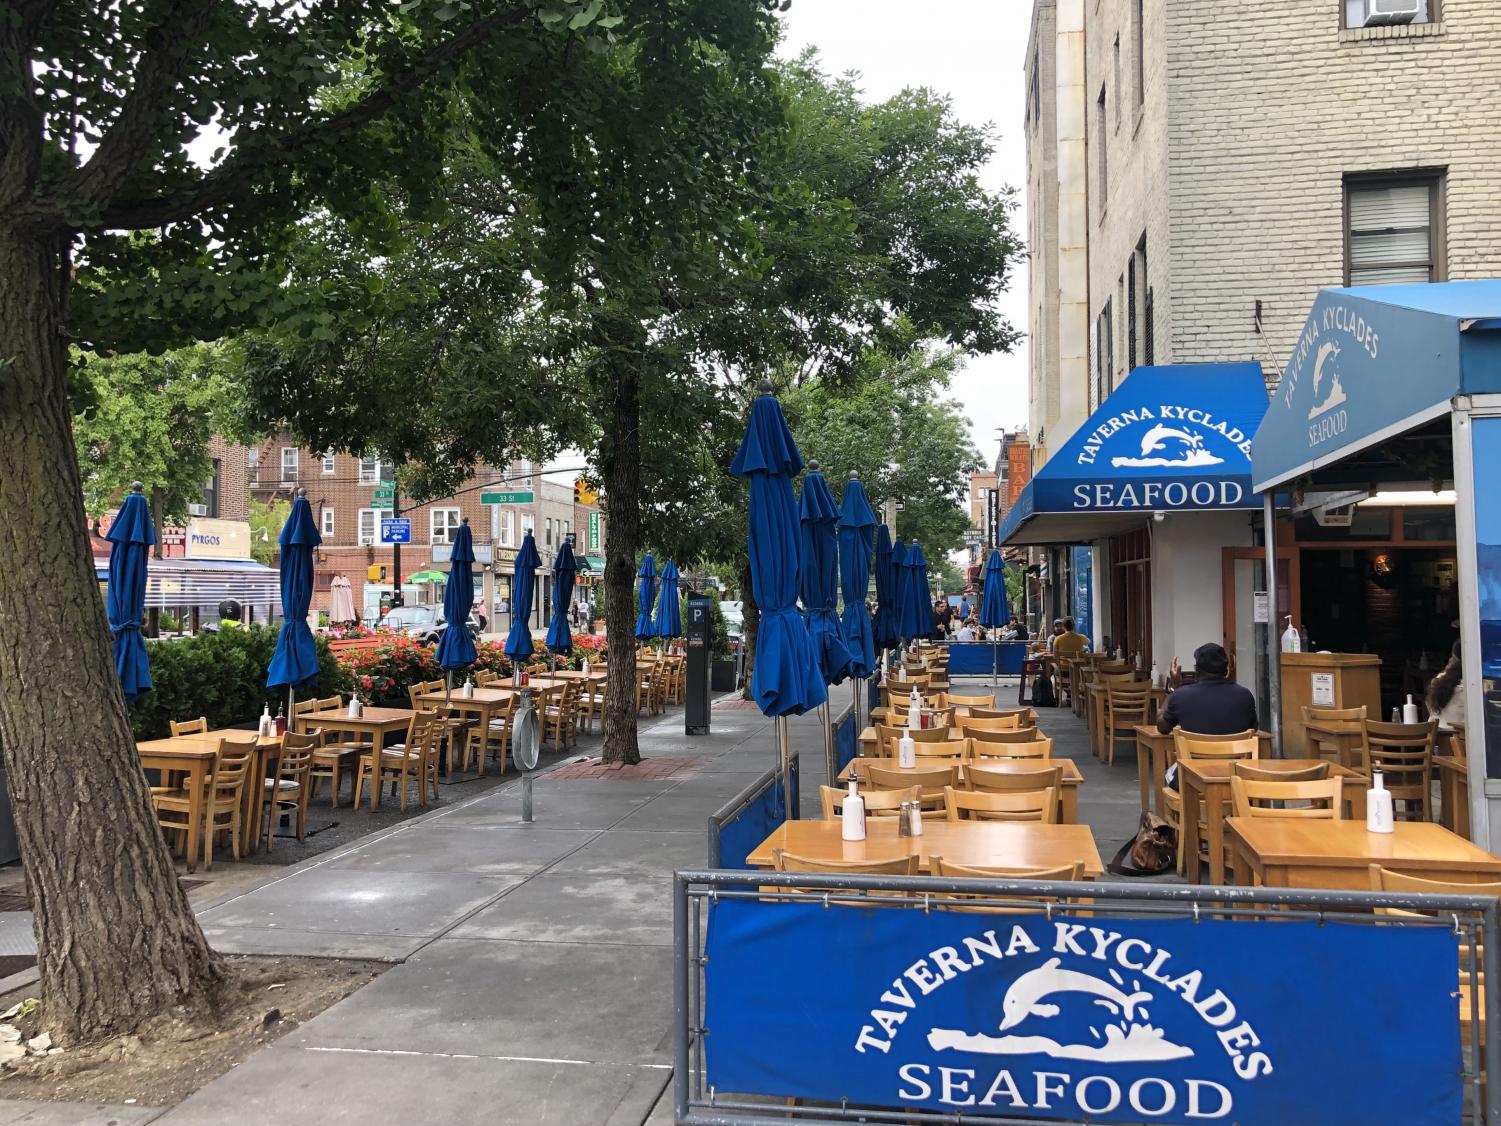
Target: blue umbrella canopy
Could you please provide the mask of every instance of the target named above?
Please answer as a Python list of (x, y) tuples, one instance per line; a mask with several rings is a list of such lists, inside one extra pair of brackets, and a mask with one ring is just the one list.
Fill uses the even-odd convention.
[(884, 524), (880, 524), (876, 531), (875, 562), (875, 578), (877, 605), (873, 628), (875, 646), (882, 650), (893, 648), (899, 641), (899, 633), (895, 602), (896, 573), (893, 564), (893, 547), (889, 528)]
[(915, 638), (930, 636), (934, 628), (934, 617), (931, 592), (928, 585), (927, 560), (919, 544), (915, 541), (908, 547), (906, 564), (909, 583), (903, 605), (904, 636)]
[(653, 625), (654, 635), (664, 638), (676, 638), (683, 634), (679, 596), (679, 571), (674, 561), (668, 559), (661, 572), (661, 590)]
[(979, 620), (981, 625), (988, 629), (997, 629), (1006, 625), (1008, 618), (1008, 602), (1004, 579), (1004, 564), (999, 550), (993, 549), (985, 567)]
[(157, 542), (146, 500), (137, 487), (126, 497), (105, 538), (111, 543), (108, 573), (107, 613), (116, 668), (125, 697), (131, 699), (152, 688), (148, 657), (140, 630), (144, 616), (149, 548)]
[(553, 563), (553, 605), (549, 628), (545, 641), (547, 648), (555, 654), (569, 653), (572, 649), (572, 642), (568, 619), (568, 609), (571, 602), (577, 569), (577, 565), (571, 540), (565, 537)]
[(852, 477), (847, 483), (843, 494), (838, 529), (840, 582), (844, 608), (841, 618), (842, 638), (851, 657), (850, 674), (857, 678), (870, 677), (876, 666), (873, 625), (866, 601), (870, 578), (875, 518), (861, 483)]
[(749, 480), (748, 548), (754, 597), (761, 613), (752, 679), (752, 693), (763, 714), (773, 716), (800, 715), (826, 702), (827, 692), (812, 636), (797, 606), (800, 525), (791, 479), (803, 468), (803, 461), (776, 399), (763, 384), (763, 393), (753, 402), (748, 426), (729, 473)]
[(513, 622), (503, 648), (504, 654), (513, 660), (524, 660), (534, 653), (529, 623), (536, 584), (536, 571), (541, 562), (532, 532), (528, 530), (514, 563), (512, 600)]
[(823, 475), (815, 466), (805, 476), (800, 500), (801, 546), (799, 570), (799, 590), (825, 682), (838, 685), (848, 678), (851, 656), (842, 639), (837, 609), (839, 574), (836, 526), (840, 513)]
[(907, 562), (907, 551), (903, 541), (899, 536), (893, 545), (891, 559), (892, 589), (892, 623), (898, 642), (909, 637), (905, 615), (905, 605), (909, 598), (910, 575)]
[(464, 669), (475, 662), (477, 652), (467, 624), (474, 598), (472, 569), (475, 559), (470, 526), (466, 518), (455, 534), (450, 553), (450, 568), (445, 584), (443, 603), (446, 625), (438, 641), (436, 656), (438, 665), (446, 670)]
[(293, 502), (289, 516), (279, 535), (281, 599), (284, 617), (268, 672), (267, 687), (295, 687), (315, 679), (319, 673), (316, 645), (307, 621), (312, 593), (314, 573), (313, 551), (322, 541), (306, 496), (299, 494)]
[(653, 607), (656, 597), (656, 571), (653, 556), (648, 552), (644, 558), (638, 574), (640, 581), (638, 589), (638, 614), (634, 633), (637, 640), (648, 640), (656, 635), (653, 619)]

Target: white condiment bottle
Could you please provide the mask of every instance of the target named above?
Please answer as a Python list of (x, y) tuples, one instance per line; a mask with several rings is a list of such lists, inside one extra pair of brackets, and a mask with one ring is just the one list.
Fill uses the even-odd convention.
[(1367, 832), (1389, 834), (1394, 832), (1394, 814), (1392, 793), (1385, 788), (1382, 771), (1376, 770), (1373, 774), (1372, 788), (1367, 792)]
[(1415, 702), (1412, 695), (1408, 693), (1402, 712), (1402, 722), (1406, 724), (1417, 725), (1420, 721), (1418, 707)]
[(904, 732), (899, 741), (899, 767), (904, 768), (915, 768), (915, 745), (912, 735), (912, 719), (909, 713), (907, 725)]
[(1162, 681), (1160, 671), (1158, 666), (1154, 661), (1150, 671), (1150, 682), (1153, 688), (1161, 687)]
[(461, 692), (464, 699), (472, 699), (474, 694), (474, 685), (471, 677), (467, 676)]
[(844, 841), (860, 841), (866, 839), (865, 812), (865, 804), (863, 798), (858, 794), (855, 780), (849, 782), (849, 791), (843, 803), (841, 813), (841, 836)]
[(915, 684), (909, 693), (908, 704), (908, 726), (916, 725), (922, 727), (923, 700)]
[(349, 702), (348, 709), (348, 716), (351, 718), (360, 718), (362, 715), (363, 707), (362, 702), (358, 696), (352, 696)]
[(258, 733), (259, 737), (268, 737), (272, 735), (274, 731), (274, 721), (269, 711), (269, 704), (263, 705), (263, 713), (259, 720)]
[(897, 672), (897, 677), (898, 681), (905, 682), (907, 678), (904, 664), (899, 664)]

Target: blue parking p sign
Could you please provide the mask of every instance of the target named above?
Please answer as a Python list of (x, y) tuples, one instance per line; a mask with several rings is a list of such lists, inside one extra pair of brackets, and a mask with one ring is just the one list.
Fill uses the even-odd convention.
[(411, 543), (411, 518), (381, 518), (380, 523), (380, 539), (382, 543)]

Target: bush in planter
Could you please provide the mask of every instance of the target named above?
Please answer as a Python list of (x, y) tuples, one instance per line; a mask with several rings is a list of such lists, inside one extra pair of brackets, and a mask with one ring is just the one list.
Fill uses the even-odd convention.
[[(229, 629), (177, 639), (152, 640), (145, 643), (154, 687), (130, 704), (129, 715), (137, 739), (161, 738), (170, 734), (170, 721), (204, 716), (211, 728), (253, 723), (267, 704), (273, 714), (286, 702), (285, 690), (267, 690), (265, 682), (279, 630), (259, 626), (246, 629)], [(348, 681), (323, 638), (317, 639), (320, 674), (316, 682), (301, 691), (305, 695), (328, 696), (348, 689)]]
[(338, 661), (348, 680), (349, 688), (370, 706), (409, 707), (408, 687), (413, 684), (443, 678), (444, 670), (437, 664), (435, 647), (423, 644), (402, 634), (392, 634), (389, 642), (374, 648), (347, 650), (339, 654)]

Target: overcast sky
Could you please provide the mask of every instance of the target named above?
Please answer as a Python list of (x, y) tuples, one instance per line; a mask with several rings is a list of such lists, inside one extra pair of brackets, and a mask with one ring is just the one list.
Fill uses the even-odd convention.
[[(997, 133), (995, 155), (980, 177), (986, 187), (997, 190), (1008, 185), (1018, 189), (1012, 229), (1024, 237), (1025, 145), (1021, 130), (1024, 111), (1023, 66), (1030, 15), (1027, 0), (795, 0), (783, 18), (787, 34), (781, 53), (791, 56), (810, 45), (816, 47), (830, 73), (859, 72), (868, 100), (882, 100), (907, 87), (925, 86), (950, 97), (957, 117), (969, 124), (993, 124)], [(1026, 341), (1010, 354), (971, 358), (952, 391), (971, 417), (975, 441), (988, 463), (995, 461), (997, 428), (1014, 429), (1026, 423)], [(1025, 263), (1018, 263), (1000, 307), (1015, 328), (1026, 330)]]

